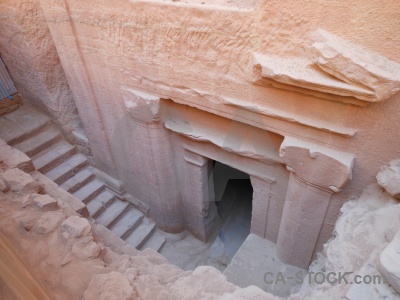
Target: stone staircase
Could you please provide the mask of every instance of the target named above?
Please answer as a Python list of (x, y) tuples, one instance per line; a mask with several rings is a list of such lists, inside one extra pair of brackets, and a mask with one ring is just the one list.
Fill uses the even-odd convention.
[(76, 147), (67, 142), (61, 133), (52, 124), (49, 118), (31, 108), (25, 106), (0, 117), (0, 137), (10, 145), (26, 154), (31, 158), (36, 169), (56, 183), (62, 188), (72, 194), (86, 204), (91, 217), (140, 251), (148, 247), (158, 252), (166, 241), (156, 230), (156, 224), (133, 206), (130, 202), (121, 199), (105, 186), (104, 182), (95, 176), (93, 167), (89, 165), (86, 157), (78, 152)]

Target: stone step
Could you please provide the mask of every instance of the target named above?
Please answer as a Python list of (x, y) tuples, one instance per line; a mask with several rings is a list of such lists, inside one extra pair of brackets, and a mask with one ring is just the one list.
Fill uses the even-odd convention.
[(74, 193), (75, 192), (94, 178), (95, 176), (91, 170), (87, 169), (84, 169), (78, 172), (66, 181), (59, 186), (70, 193)]
[(137, 249), (140, 249), (146, 242), (150, 237), (156, 228), (156, 226), (154, 222), (147, 218), (144, 218), (142, 222), (125, 240), (126, 242)]
[(103, 212), (97, 219), (97, 222), (106, 227), (109, 228), (116, 222), (117, 222), (122, 215), (129, 209), (129, 202), (125, 201), (122, 201), (118, 199), (115, 199), (111, 205), (105, 210)]
[(159, 252), (162, 247), (165, 243), (166, 241), (164, 237), (163, 237), (155, 231), (152, 235), (143, 245), (140, 249), (140, 250), (144, 250), (148, 248), (149, 248), (157, 252)]
[(37, 134), (31, 136), (17, 144), (13, 147), (23, 152), (30, 157), (32, 157), (41, 151), (49, 147), (61, 138), (61, 135), (59, 131), (52, 127), (48, 127)]
[(101, 193), (105, 186), (102, 182), (96, 179), (94, 179), (85, 185), (75, 192), (73, 194), (75, 197), (79, 199), (86, 204), (91, 200)]
[(32, 159), (33, 163), (37, 170), (42, 173), (45, 173), (49, 171), (54, 168), (69, 157), (76, 152), (76, 148), (67, 142), (65, 141), (60, 141), (51, 147), (43, 151), (36, 155)]
[(107, 208), (110, 206), (113, 201), (115, 196), (110, 192), (107, 190), (103, 190), (102, 192), (93, 199), (87, 204), (87, 208), (91, 217), (96, 218)]
[(67, 160), (45, 174), (46, 176), (55, 182), (60, 185), (61, 184), (70, 178), (74, 175), (80, 170), (87, 165), (87, 159), (84, 155), (80, 154), (75, 154)]
[(130, 205), (130, 209), (121, 216), (118, 221), (113, 224), (110, 228), (111, 231), (122, 239), (124, 239), (139, 225), (142, 220), (144, 216), (141, 212), (137, 210)]
[(18, 143), (29, 137), (34, 135), (39, 132), (44, 128), (51, 122), (49, 118), (26, 106), (25, 106), (5, 115), (0, 118), (0, 138), (10, 145), (13, 146)]

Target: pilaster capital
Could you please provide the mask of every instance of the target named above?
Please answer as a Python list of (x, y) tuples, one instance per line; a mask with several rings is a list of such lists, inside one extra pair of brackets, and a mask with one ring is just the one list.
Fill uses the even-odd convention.
[(140, 91), (130, 88), (122, 88), (122, 92), (125, 106), (126, 109), (135, 120), (146, 123), (154, 123), (160, 121), (160, 98), (156, 96)]
[(205, 157), (193, 152), (189, 150), (184, 148), (184, 160), (191, 164), (200, 167), (204, 166), (209, 160)]
[(291, 137), (286, 137), (281, 145), (279, 154), (286, 165), (287, 169), (292, 172), (301, 179), (312, 185), (335, 192), (339, 192), (352, 178), (352, 170), (355, 156), (350, 153), (334, 150), (327, 147), (307, 142)]

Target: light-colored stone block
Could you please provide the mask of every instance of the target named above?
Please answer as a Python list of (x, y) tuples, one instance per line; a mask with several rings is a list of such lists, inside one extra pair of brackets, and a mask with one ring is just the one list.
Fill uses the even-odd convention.
[(51, 180), (39, 172), (35, 170), (32, 174), (33, 177), (42, 184), (44, 188), (44, 192), (57, 199), (60, 200), (68, 205), (76, 212), (82, 216), (85, 217), (89, 215), (85, 204), (81, 201), (66, 191), (62, 189), (56, 184)]
[(135, 298), (135, 293), (133, 288), (130, 284), (127, 278), (122, 274), (118, 272), (111, 272), (107, 274), (99, 274), (94, 276), (90, 283), (88, 288), (85, 292), (83, 296), (83, 300), (127, 300)]
[(62, 223), (62, 228), (68, 237), (77, 238), (81, 237), (87, 234), (91, 231), (91, 227), (87, 219), (77, 216), (71, 216)]
[(80, 240), (72, 246), (72, 254), (76, 257), (82, 260), (93, 259), (98, 257), (101, 251), (101, 246), (97, 243), (93, 241), (93, 237), (91, 236), (87, 236)]
[(3, 179), (13, 192), (22, 195), (29, 193), (35, 193), (39, 192), (40, 188), (39, 184), (28, 174), (20, 170), (21, 169), (13, 168), (15, 169), (10, 169), (3, 173)]
[(40, 195), (42, 196), (35, 197), (33, 200), (33, 201), (37, 207), (38, 206), (41, 210), (45, 212), (49, 211), (53, 211), (58, 209), (58, 204), (57, 200), (48, 195)]
[(400, 246), (400, 230), (399, 230), (387, 247), (381, 252), (377, 266), (378, 270), (389, 284), (400, 294), (400, 250), (399, 252)]
[(50, 212), (45, 212), (39, 219), (36, 224), (36, 226), (35, 231), (40, 234), (47, 234), (55, 230), (63, 220), (64, 218), (64, 214), (60, 212), (52, 211), (48, 211)]
[(382, 167), (380, 172), (378, 173), (376, 177), (379, 184), (382, 187), (392, 196), (396, 198), (400, 199), (400, 160), (394, 160), (389, 163), (389, 164)]

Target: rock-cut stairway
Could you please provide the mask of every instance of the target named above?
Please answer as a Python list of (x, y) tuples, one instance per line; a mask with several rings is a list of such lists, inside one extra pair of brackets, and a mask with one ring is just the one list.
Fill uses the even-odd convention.
[(85, 156), (77, 152), (76, 147), (67, 142), (59, 130), (54, 127), (49, 118), (31, 108), (25, 106), (0, 117), (0, 137), (10, 145), (23, 152), (31, 158), (36, 169), (48, 177), (64, 189), (85, 203), (91, 216), (99, 223), (105, 226), (128, 243), (138, 249), (151, 248), (158, 252), (166, 240), (156, 232), (156, 224), (133, 206), (130, 202), (120, 199), (111, 191), (107, 189), (105, 185), (94, 173)]

